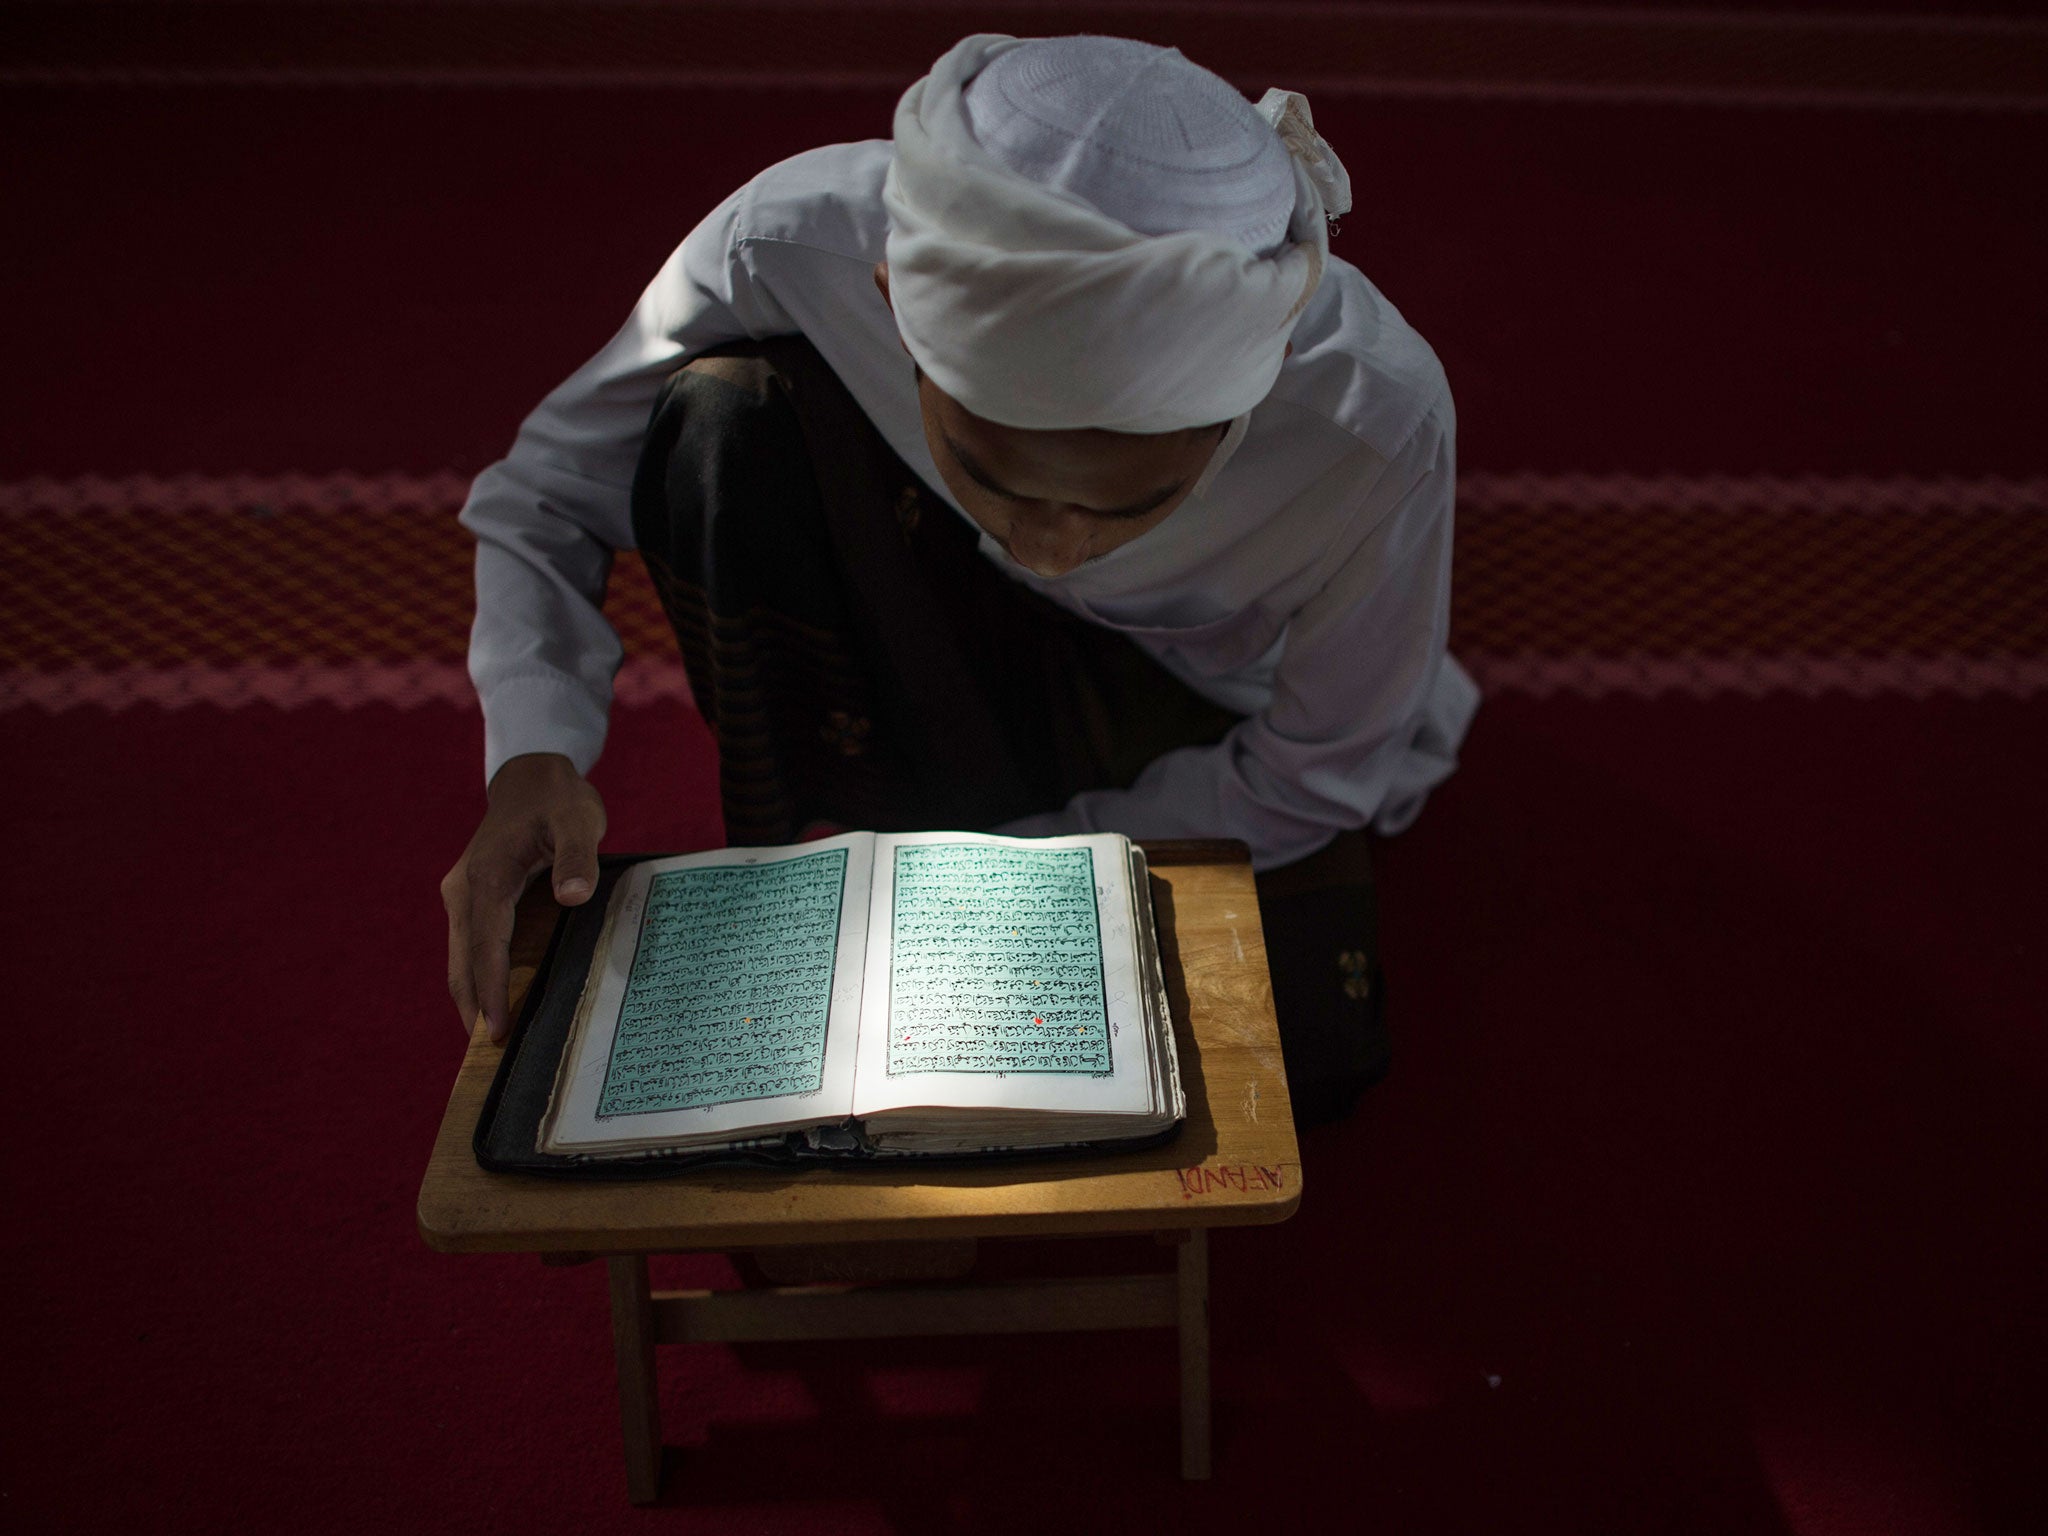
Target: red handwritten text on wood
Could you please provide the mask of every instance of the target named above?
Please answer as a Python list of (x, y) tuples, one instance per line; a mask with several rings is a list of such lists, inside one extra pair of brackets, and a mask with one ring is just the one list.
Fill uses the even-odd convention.
[(1185, 1197), (1197, 1197), (1220, 1191), (1253, 1192), (1284, 1189), (1284, 1166), (1218, 1165), (1175, 1170)]

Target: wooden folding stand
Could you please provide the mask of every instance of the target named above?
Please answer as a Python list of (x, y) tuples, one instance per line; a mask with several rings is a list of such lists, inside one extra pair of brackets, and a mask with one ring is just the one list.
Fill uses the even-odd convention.
[[(535, 1252), (556, 1263), (601, 1256), (608, 1261), (630, 1499), (644, 1504), (659, 1495), (661, 1454), (654, 1346), (664, 1344), (1173, 1327), (1180, 1333), (1182, 1476), (1206, 1478), (1210, 1464), (1207, 1228), (1281, 1221), (1298, 1207), (1301, 1178), (1252, 875), (1240, 843), (1159, 843), (1146, 843), (1189, 1119), (1178, 1139), (1161, 1149), (1075, 1160), (900, 1168), (720, 1169), (649, 1182), (565, 1183), (485, 1172), (474, 1160), (470, 1140), (500, 1054), (479, 1031), (471, 1040), (427, 1169), (417, 1209), (422, 1237), (442, 1252)], [(1154, 1233), (1177, 1248), (1176, 1266), (1157, 1273), (989, 1283), (963, 1278), (977, 1238)], [(647, 1255), (683, 1251), (749, 1252), (766, 1273), (810, 1281), (718, 1292), (652, 1292)], [(515, 994), (529, 984), (555, 910), (544, 889), (523, 902), (513, 948)]]

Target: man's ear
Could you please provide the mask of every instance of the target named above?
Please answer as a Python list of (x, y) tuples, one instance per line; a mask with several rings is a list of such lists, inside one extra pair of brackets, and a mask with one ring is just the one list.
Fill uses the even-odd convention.
[[(890, 294), (888, 266), (885, 260), (876, 263), (872, 270), (872, 277), (881, 296), (893, 315), (893, 304)], [(899, 329), (899, 342), (903, 347), (907, 355), (912, 355), (907, 343), (902, 338)]]

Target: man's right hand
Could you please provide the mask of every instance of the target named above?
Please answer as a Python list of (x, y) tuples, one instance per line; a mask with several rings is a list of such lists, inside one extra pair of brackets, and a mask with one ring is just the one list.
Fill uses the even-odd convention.
[(488, 786), (488, 808), (469, 845), (440, 885), (449, 924), (448, 985), (466, 1034), (481, 1012), (494, 1043), (502, 1043), (509, 1030), (508, 1003), (509, 947), (516, 904), (535, 873), (551, 867), (554, 897), (563, 906), (587, 902), (598, 880), (597, 852), (607, 825), (601, 798), (565, 755), (529, 754), (505, 761)]

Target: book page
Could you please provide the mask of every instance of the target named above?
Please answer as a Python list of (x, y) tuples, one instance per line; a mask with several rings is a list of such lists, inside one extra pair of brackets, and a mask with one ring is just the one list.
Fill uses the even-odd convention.
[(855, 1113), (912, 1105), (956, 1105), (1139, 1111), (1151, 1098), (1128, 888), (1127, 844), (1112, 835), (1030, 840), (971, 834), (934, 833), (878, 836)]
[(873, 835), (850, 834), (794, 849), (725, 850), (636, 866), (614, 893), (610, 929), (585, 996), (586, 1015), (571, 1042), (577, 1062), (559, 1105), (552, 1143), (708, 1134), (790, 1122), (821, 1123), (848, 1115)]

